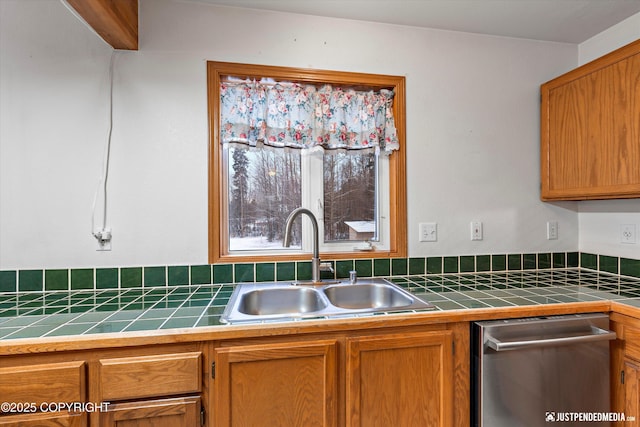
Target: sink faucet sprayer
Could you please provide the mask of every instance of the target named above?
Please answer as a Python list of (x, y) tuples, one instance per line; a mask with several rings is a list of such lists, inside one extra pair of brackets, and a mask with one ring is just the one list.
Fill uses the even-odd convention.
[(312, 282), (317, 283), (321, 281), (320, 276), (321, 264), (319, 255), (318, 226), (317, 219), (311, 211), (305, 208), (300, 207), (293, 210), (289, 215), (286, 221), (283, 243), (283, 247), (289, 247), (291, 243), (291, 230), (293, 222), (300, 214), (306, 214), (311, 220), (313, 228), (313, 256), (311, 261), (312, 263)]

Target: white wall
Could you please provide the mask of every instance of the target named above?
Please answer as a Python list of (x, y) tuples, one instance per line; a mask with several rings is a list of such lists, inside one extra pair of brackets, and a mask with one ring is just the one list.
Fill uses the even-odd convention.
[[(628, 200), (588, 201), (579, 203), (579, 251), (640, 259), (640, 199), (631, 199)], [(579, 61), (580, 65), (584, 64), (640, 38), (640, 12), (579, 45)], [(625, 244), (620, 242), (621, 224), (635, 224), (637, 231), (637, 244)]]
[[(113, 251), (97, 252), (90, 231), (92, 201), (100, 173), (107, 130), (107, 69), (111, 50), (55, 0), (0, 0), (1, 81), (0, 126), (0, 269), (207, 263), (207, 148), (208, 140), (205, 60), (212, 60), (402, 75), (407, 77), (407, 139), (409, 256), (577, 250), (578, 242), (577, 203), (552, 204), (539, 202), (539, 85), (577, 65), (578, 46), (435, 30), (220, 7), (175, 0), (140, 0), (140, 51), (116, 53), (114, 105), (114, 127), (109, 188), (108, 223), (113, 229)], [(439, 241), (434, 243), (418, 243), (418, 222), (438, 222)], [(485, 239), (477, 243), (469, 240), (469, 221), (483, 220)], [(545, 221), (558, 220), (560, 239), (546, 241)]]

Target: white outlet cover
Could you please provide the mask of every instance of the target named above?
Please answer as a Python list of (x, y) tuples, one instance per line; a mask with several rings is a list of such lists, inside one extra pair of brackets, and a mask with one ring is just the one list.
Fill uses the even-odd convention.
[(470, 225), (471, 227), (471, 239), (472, 241), (476, 241), (483, 240), (483, 223), (480, 221), (472, 221)]
[(556, 221), (548, 221), (547, 224), (547, 239), (550, 240), (554, 240), (558, 239), (558, 222)]
[(620, 227), (620, 239), (621, 243), (630, 244), (637, 244), (637, 232), (635, 224), (622, 224)]

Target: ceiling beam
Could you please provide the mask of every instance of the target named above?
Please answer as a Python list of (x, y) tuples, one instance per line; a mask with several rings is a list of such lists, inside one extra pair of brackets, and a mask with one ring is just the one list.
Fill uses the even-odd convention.
[(132, 50), (138, 50), (138, 0), (66, 0), (71, 7), (96, 31), (96, 33), (115, 49)]

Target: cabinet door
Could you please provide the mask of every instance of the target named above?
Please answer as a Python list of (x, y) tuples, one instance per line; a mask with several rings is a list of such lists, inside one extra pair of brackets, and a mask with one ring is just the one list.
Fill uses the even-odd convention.
[(451, 330), (432, 332), (386, 335), (352, 338), (347, 340), (346, 398), (347, 426), (352, 427), (393, 426), (414, 427), (435, 426), (453, 426), (453, 394), (454, 380), (452, 334)]
[(588, 79), (578, 79), (553, 89), (549, 91), (549, 130), (548, 165), (549, 171), (548, 179), (549, 191), (554, 192), (570, 191), (584, 187), (583, 178), (583, 172), (586, 166), (585, 161), (586, 154), (582, 148), (588, 134), (587, 123), (587, 87)]
[(164, 399), (146, 401), (111, 404), (108, 411), (100, 414), (100, 427), (199, 427), (201, 423), (200, 418), (201, 402), (198, 396), (191, 397)]
[(286, 426), (323, 427), (336, 426), (337, 420), (337, 340), (318, 340), (310, 341), (226, 347), (215, 350), (215, 411), (216, 427), (231, 426), (259, 427)]
[(541, 174), (543, 199), (573, 199), (638, 197), (640, 193), (640, 104), (640, 40), (542, 85), (541, 132)]
[(88, 425), (87, 421), (87, 417), (85, 413), (73, 414), (67, 412), (45, 413), (25, 414), (0, 417), (0, 426), (3, 427), (85, 427)]
[[(640, 414), (638, 411), (640, 408), (640, 396), (639, 392), (640, 382), (640, 364), (632, 359), (625, 359), (624, 368), (624, 373), (625, 405), (624, 412), (627, 417), (627, 421), (623, 424), (627, 427), (640, 427)], [(636, 417), (631, 419), (628, 417)]]

